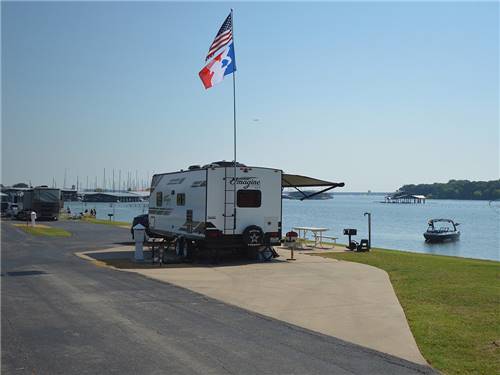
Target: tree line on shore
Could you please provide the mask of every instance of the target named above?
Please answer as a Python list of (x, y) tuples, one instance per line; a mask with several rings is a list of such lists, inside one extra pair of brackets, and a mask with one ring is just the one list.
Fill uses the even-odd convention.
[(496, 180), (486, 181), (452, 180), (445, 183), (421, 184), (411, 184), (402, 186), (399, 190), (401, 192), (417, 195), (424, 195), (428, 198), (433, 199), (454, 199), (477, 200), (500, 200), (500, 179)]

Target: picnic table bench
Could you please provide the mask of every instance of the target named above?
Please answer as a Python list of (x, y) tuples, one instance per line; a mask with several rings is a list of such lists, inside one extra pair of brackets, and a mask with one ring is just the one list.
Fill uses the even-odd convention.
[[(299, 234), (299, 238), (298, 238), (300, 245), (304, 245), (306, 241), (306, 233), (309, 231), (313, 233), (314, 239), (314, 247), (322, 248), (322, 239), (324, 238), (323, 233), (324, 232), (328, 231), (328, 228), (306, 227), (294, 227), (293, 230), (297, 230)], [(301, 230), (303, 235), (301, 237)]]
[(331, 236), (327, 236), (323, 235), (322, 238), (325, 239), (333, 240), (334, 244), (336, 244), (336, 242), (338, 238), (338, 237)]

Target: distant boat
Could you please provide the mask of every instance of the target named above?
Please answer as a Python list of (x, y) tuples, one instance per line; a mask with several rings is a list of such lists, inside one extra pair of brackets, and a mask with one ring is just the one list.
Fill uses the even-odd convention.
[[(426, 241), (431, 243), (448, 241), (453, 241), (458, 240), (460, 236), (460, 232), (456, 227), (460, 224), (448, 219), (433, 219), (428, 221), (428, 226), (427, 231), (423, 234)], [(438, 227), (439, 223), (444, 223), (444, 225)]]

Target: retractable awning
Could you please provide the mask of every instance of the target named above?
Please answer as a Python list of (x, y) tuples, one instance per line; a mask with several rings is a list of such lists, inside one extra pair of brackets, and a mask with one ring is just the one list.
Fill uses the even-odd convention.
[[(316, 195), (320, 194), (337, 187), (342, 187), (346, 185), (343, 182), (339, 183), (332, 182), (318, 179), (310, 177), (300, 175), (286, 174), (282, 174), (282, 187), (293, 188), (300, 192), (303, 196), (302, 200), (310, 198)], [(327, 187), (320, 191), (315, 192), (309, 195), (306, 194), (298, 188), (302, 188), (304, 187)]]

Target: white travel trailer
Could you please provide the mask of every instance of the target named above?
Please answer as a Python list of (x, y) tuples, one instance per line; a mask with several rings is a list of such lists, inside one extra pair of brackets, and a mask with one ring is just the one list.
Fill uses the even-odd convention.
[[(221, 161), (202, 166), (191, 166), (188, 170), (154, 175), (152, 179), (149, 207), (149, 231), (155, 235), (171, 240), (176, 238), (178, 255), (191, 256), (195, 250), (214, 249), (253, 249), (257, 251), (269, 250), (272, 245), (280, 244), (282, 226), (282, 187), (323, 186), (327, 187), (324, 191), (343, 185), (296, 175), (286, 175), (279, 169), (247, 166), (237, 163), (235, 169), (233, 162)], [(267, 251), (265, 257), (271, 257)]]

